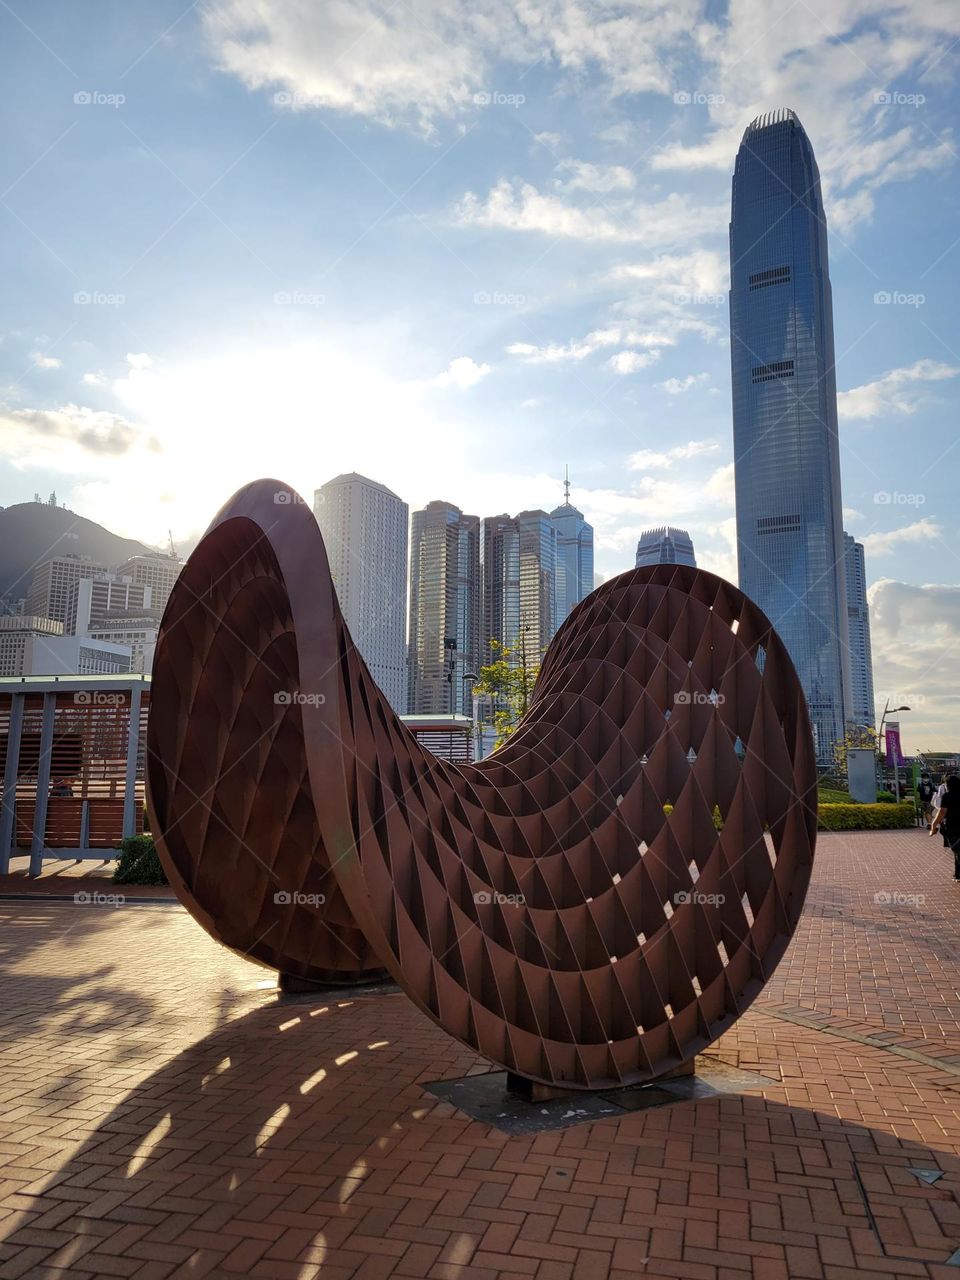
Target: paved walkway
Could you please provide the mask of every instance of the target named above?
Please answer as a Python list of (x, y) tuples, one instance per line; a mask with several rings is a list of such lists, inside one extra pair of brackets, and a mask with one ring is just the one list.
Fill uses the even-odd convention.
[[(271, 974), (217, 947), (179, 907), (0, 901), (0, 1280), (18, 1277), (251, 1277), (336, 1280), (629, 1280), (650, 1275), (722, 1280), (960, 1275), (946, 1260), (960, 1245), (960, 1002), (956, 979), (960, 893), (938, 840), (908, 832), (821, 837), (815, 880), (798, 937), (762, 999), (709, 1051), (712, 1056), (771, 1078), (770, 1087), (519, 1137), (507, 1137), (425, 1093), (422, 1083), (486, 1070), (488, 1065), (439, 1031), (401, 995), (277, 999)], [(944, 1172), (929, 1185), (910, 1169)]]

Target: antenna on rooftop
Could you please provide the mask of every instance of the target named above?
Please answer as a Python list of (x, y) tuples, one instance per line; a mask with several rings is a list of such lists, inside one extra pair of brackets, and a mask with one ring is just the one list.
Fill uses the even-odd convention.
[(565, 464), (565, 473), (564, 488), (565, 504), (570, 505), (570, 492), (569, 471), (568, 464)]

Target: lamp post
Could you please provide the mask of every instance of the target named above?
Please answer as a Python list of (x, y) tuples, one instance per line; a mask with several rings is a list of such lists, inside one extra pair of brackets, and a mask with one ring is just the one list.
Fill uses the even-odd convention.
[[(468, 681), (471, 691), (471, 727), (470, 732), (471, 736), (475, 736), (475, 730), (477, 721), (476, 712), (476, 700), (472, 693), (472, 689), (478, 678), (476, 674), (471, 672), (467, 672), (460, 678), (465, 686)], [(464, 689), (463, 704), (465, 713), (467, 704), (466, 693), (466, 689)]]
[[(888, 698), (882, 715), (878, 732), (878, 751), (880, 743), (883, 741), (883, 729), (884, 723), (889, 713), (908, 712), (912, 709), (906, 704), (891, 709)], [(894, 759), (894, 768), (895, 796), (898, 803), (900, 798), (899, 777), (898, 761)], [(886, 750), (884, 744), (884, 759), (886, 760)]]

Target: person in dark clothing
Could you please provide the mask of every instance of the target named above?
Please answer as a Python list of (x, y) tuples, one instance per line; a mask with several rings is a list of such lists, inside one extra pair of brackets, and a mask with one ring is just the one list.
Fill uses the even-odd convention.
[(928, 825), (934, 816), (933, 799), (936, 789), (928, 772), (924, 770), (921, 774), (916, 787), (917, 807), (922, 817), (922, 825)]
[(940, 806), (930, 825), (930, 834), (933, 835), (942, 827), (947, 844), (954, 853), (954, 879), (960, 881), (960, 776), (951, 773), (946, 780), (945, 790), (940, 802)]

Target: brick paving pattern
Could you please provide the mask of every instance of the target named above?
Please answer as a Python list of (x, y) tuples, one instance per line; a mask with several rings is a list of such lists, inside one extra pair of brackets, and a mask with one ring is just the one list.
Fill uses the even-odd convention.
[[(488, 1070), (486, 1063), (448, 1038), (400, 995), (277, 998), (271, 973), (213, 944), (181, 909), (162, 904), (116, 908), (37, 900), (0, 903), (0, 1280), (28, 1277), (250, 1277), (338, 1280), (627, 1280), (647, 1276), (726, 1280), (960, 1275), (946, 1260), (960, 1245), (960, 1002), (956, 985), (960, 891), (939, 841), (910, 831), (822, 837), (808, 907), (788, 955), (760, 1000), (710, 1051), (710, 1056), (771, 1078), (770, 1086), (517, 1138), (481, 1124), (424, 1091), (422, 1083)], [(910, 1169), (943, 1171), (929, 1185)]]

